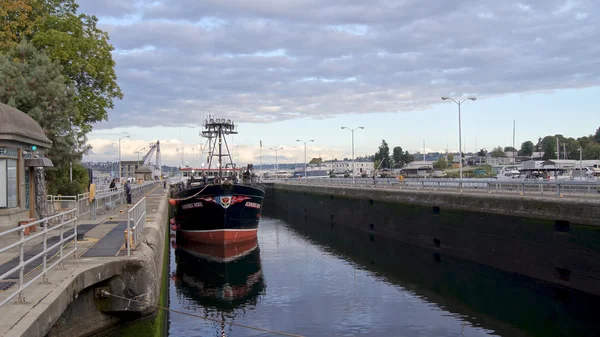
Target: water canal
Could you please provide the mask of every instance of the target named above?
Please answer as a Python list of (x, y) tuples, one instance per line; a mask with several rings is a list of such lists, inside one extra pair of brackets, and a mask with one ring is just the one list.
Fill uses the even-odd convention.
[[(304, 220), (263, 218), (260, 225), (258, 242), (236, 247), (227, 251), (183, 246), (171, 247), (170, 267), (169, 308), (237, 323), (307, 336), (596, 336), (600, 325), (593, 317), (600, 302), (596, 297), (551, 286), (468, 262), (443, 258), (431, 252), (344, 229)], [(244, 328), (227, 326), (170, 312), (168, 318), (168, 336), (277, 336)]]

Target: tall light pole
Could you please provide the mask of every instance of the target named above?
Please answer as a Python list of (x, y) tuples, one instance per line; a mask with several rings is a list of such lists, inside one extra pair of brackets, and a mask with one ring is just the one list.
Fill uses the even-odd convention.
[(346, 127), (341, 127), (341, 129), (347, 129), (351, 131), (352, 135), (352, 172), (353, 182), (355, 178), (355, 170), (354, 159), (355, 161), (354, 154), (354, 131), (358, 130), (359, 129), (363, 129), (365, 128), (361, 126), (353, 129)]
[(461, 124), (461, 106), (465, 101), (470, 100), (475, 101), (477, 97), (469, 97), (462, 100), (456, 100), (452, 98), (448, 97), (441, 97), (442, 100), (451, 100), (458, 105), (459, 128), (459, 158), (460, 178), (462, 181), (463, 177), (463, 173), (462, 152), (462, 145)]
[(303, 141), (301, 140), (297, 140), (297, 142), (305, 143), (304, 144), (304, 177), (306, 180), (307, 176), (307, 143), (310, 142), (314, 142), (314, 140)]
[(278, 147), (276, 148), (270, 148), (270, 150), (274, 150), (276, 155), (276, 161), (275, 165), (276, 173), (276, 180), (278, 180), (278, 151), (283, 149), (283, 147)]
[(129, 138), (131, 136), (127, 135), (126, 136), (120, 137), (119, 140), (119, 147), (118, 145), (119, 155), (118, 162), (119, 162), (118, 166), (119, 174), (119, 185), (121, 182), (121, 148), (120, 143), (121, 145), (121, 140), (125, 138)]
[(582, 164), (582, 148), (580, 145), (579, 149), (580, 155), (580, 175), (584, 174), (583, 173)]
[(139, 161), (139, 157), (140, 153), (142, 153), (145, 149), (145, 147), (137, 151), (134, 152), (137, 153), (138, 157), (137, 159), (137, 163), (138, 169), (140, 165)]

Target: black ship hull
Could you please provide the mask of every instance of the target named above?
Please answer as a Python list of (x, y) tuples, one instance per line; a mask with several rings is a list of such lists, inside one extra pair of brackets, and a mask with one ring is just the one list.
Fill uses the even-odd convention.
[(264, 190), (256, 187), (238, 184), (226, 185), (209, 184), (196, 186), (175, 193), (173, 197), (176, 202), (175, 209), (175, 225), (178, 240), (191, 241), (206, 244), (232, 244), (256, 239), (264, 195)]
[(258, 298), (264, 291), (265, 285), (261, 268), (260, 254), (257, 239), (235, 244), (221, 250), (210, 250), (210, 246), (178, 244), (175, 251), (177, 264), (176, 272), (173, 277), (178, 292), (202, 306), (225, 312), (233, 312), (243, 307), (255, 305)]

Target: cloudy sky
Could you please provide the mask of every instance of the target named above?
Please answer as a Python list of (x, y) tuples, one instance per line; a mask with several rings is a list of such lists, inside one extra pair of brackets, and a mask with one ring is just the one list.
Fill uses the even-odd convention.
[(116, 160), (118, 135), (127, 131), (132, 137), (121, 142), (123, 159), (136, 159), (137, 151), (160, 138), (164, 163), (180, 165), (182, 158), (177, 149), (183, 141), (185, 162), (195, 166), (200, 163), (198, 130), (202, 116), (210, 113), (237, 121), (240, 133), (232, 139), (237, 163), (259, 162), (259, 140), (263, 140), (262, 162), (275, 162), (272, 147), (284, 147), (278, 154), (282, 162), (303, 161), (303, 150), (295, 140), (315, 139), (308, 149), (308, 156), (350, 157), (352, 135), (339, 127), (365, 126), (355, 134), (357, 155), (373, 154), (382, 139), (412, 152), (422, 150), (424, 140), (426, 151), (458, 150), (458, 116), (456, 104), (439, 100), (442, 95), (458, 98), (477, 96), (477, 101), (462, 105), (463, 142), (469, 152), (478, 148), (511, 145), (513, 118), (517, 125), (517, 143), (556, 132), (575, 137), (592, 133), (600, 124), (597, 98), (600, 94), (599, 6), (592, 0), (545, 0), (525, 1), (467, 0), (445, 1), (423, 0), (269, 0), (174, 0), (162, 1), (118, 0), (79, 0), (83, 13), (96, 15), (113, 42), (119, 84), (126, 95), (109, 114), (109, 121), (97, 125), (89, 138), (94, 150), (85, 160)]

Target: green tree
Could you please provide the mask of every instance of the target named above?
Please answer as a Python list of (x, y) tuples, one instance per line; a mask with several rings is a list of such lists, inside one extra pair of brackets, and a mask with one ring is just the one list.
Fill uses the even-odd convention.
[(15, 47), (24, 38), (26, 38), (34, 32), (35, 26), (39, 18), (36, 10), (39, 6), (35, 0), (0, 0), (0, 50), (9, 50)]
[(406, 165), (410, 163), (415, 161), (414, 155), (411, 154), (407, 151), (405, 151), (403, 156), (403, 160), (405, 164)]
[[(579, 159), (579, 146), (580, 148), (579, 142), (575, 139), (571, 137), (564, 140), (564, 148), (566, 148), (567, 156), (568, 159), (577, 160)], [(561, 156), (562, 158), (562, 153)]]
[(510, 146), (504, 148), (504, 152), (517, 152), (517, 151), (514, 147)]
[(454, 159), (454, 154), (450, 153), (449, 153), (447, 155), (447, 160), (449, 163), (453, 163)]
[(108, 42), (108, 34), (97, 28), (97, 17), (77, 13), (78, 6), (74, 0), (15, 0), (0, 0), (0, 4), (15, 2), (6, 11), (6, 16), (0, 9), (0, 48), (5, 52), (16, 45), (24, 38), (31, 40), (38, 49), (46, 52), (51, 60), (59, 62), (62, 66), (61, 72), (66, 78), (66, 83), (74, 88), (74, 98), (77, 114), (73, 122), (82, 136), (91, 131), (91, 124), (107, 119), (107, 110), (114, 108), (113, 99), (122, 99), (123, 95), (116, 81), (115, 66), (111, 52), (114, 48)]
[(386, 141), (382, 139), (382, 142), (377, 153), (375, 155), (375, 161), (380, 168), (390, 168), (390, 165), (391, 161), (389, 147)]
[(392, 156), (393, 162), (395, 167), (402, 167), (405, 165), (403, 161), (404, 152), (402, 148), (403, 147), (397, 146), (393, 148), (393, 152)]
[(598, 143), (600, 143), (600, 126), (596, 131), (594, 137), (594, 141)]
[[(48, 153), (58, 171), (69, 165), (69, 160), (79, 161), (83, 152), (88, 149), (85, 145), (85, 139), (73, 124), (77, 117), (77, 108), (73, 99), (75, 92), (61, 73), (61, 66), (56, 62), (52, 62), (46, 54), (40, 52), (30, 43), (23, 41), (7, 54), (0, 56), (0, 101), (16, 108), (28, 114), (39, 123), (53, 144)], [(49, 187), (56, 186), (58, 182), (52, 180), (51, 175), (48, 181)]]
[(588, 160), (599, 160), (600, 158), (600, 143), (591, 143), (583, 149), (583, 159)]
[(501, 146), (498, 146), (493, 149), (491, 153), (491, 156), (495, 158), (502, 157), (506, 157), (506, 155)]
[(394, 167), (403, 167), (414, 160), (414, 157), (407, 151), (403, 151), (403, 149), (399, 146), (397, 146), (393, 148), (392, 160), (393, 158)]
[(447, 169), (448, 165), (448, 163), (445, 158), (444, 156), (440, 156), (437, 161), (433, 163), (433, 167), (436, 169), (440, 170), (444, 170)]
[(589, 144), (593, 142), (594, 142), (593, 137), (589, 137), (585, 136), (583, 137), (581, 137), (577, 138), (577, 141), (582, 148), (584, 148)]
[(487, 151), (484, 149), (482, 149), (478, 151), (477, 155), (483, 157), (487, 155)]
[(534, 146), (533, 142), (529, 141), (526, 141), (521, 144), (521, 148), (518, 152), (518, 155), (521, 156), (532, 156), (532, 155), (534, 151)]
[(322, 158), (318, 157), (320, 158), (312, 158), (308, 164), (321, 164), (323, 162)]
[(546, 160), (555, 159), (557, 158), (556, 149), (556, 138), (558, 137), (551, 136), (547, 136), (542, 139), (542, 152), (544, 152), (543, 159)]

